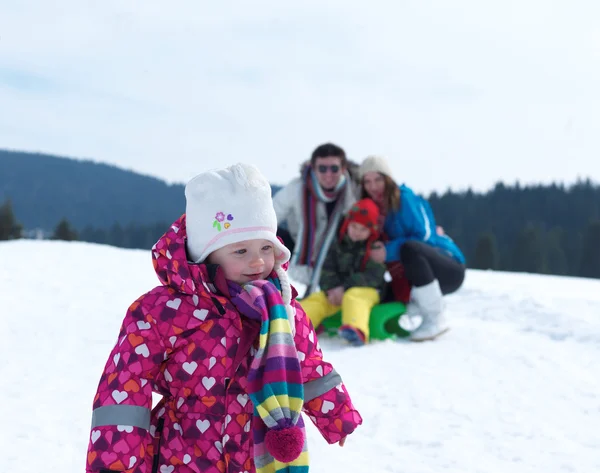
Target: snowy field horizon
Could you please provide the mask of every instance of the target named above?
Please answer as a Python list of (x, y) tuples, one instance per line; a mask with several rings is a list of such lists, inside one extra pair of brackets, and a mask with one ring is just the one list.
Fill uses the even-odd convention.
[[(437, 341), (418, 344), (402, 341), (375, 342), (362, 348), (351, 348), (338, 339), (321, 338), (324, 357), (338, 369), (365, 421), (342, 447), (327, 445), (307, 418), (312, 473), (343, 472), (476, 473), (592, 473), (600, 471), (600, 280), (531, 274), (468, 270), (464, 286), (446, 300), (451, 331)], [(0, 406), (4, 426), (0, 434), (5, 470), (12, 473), (53, 472), (83, 472), (90, 429), (92, 401), (102, 369), (116, 340), (125, 311), (136, 298), (158, 285), (149, 250), (129, 250), (91, 243), (20, 240), (0, 243), (1, 313), (3, 317), (0, 374), (3, 387)]]

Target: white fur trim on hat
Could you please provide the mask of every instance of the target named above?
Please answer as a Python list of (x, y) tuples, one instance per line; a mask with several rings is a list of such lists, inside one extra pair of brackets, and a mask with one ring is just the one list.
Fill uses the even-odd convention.
[(381, 156), (376, 156), (372, 155), (365, 158), (360, 166), (359, 175), (361, 180), (367, 172), (376, 172), (392, 177), (392, 171), (385, 157)]
[(270, 184), (255, 166), (239, 163), (224, 169), (213, 170), (200, 174), (189, 181), (185, 188), (186, 206), (187, 247), (190, 259), (197, 263), (201, 263), (213, 252), (229, 244), (255, 239), (266, 239), (274, 244), (277, 267), (289, 260), (291, 252), (276, 238), (277, 220), (273, 205)]

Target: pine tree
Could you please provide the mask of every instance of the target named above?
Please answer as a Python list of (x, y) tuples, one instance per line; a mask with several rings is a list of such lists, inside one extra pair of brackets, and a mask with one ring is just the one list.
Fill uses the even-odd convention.
[(118, 223), (114, 223), (109, 229), (107, 243), (110, 245), (120, 247), (125, 247), (126, 235), (124, 230), (122, 226)]
[(0, 208), (0, 240), (8, 240), (21, 238), (22, 234), (22, 226), (16, 220), (13, 212), (11, 200), (7, 200)]
[(103, 244), (107, 243), (107, 231), (103, 229), (99, 229), (88, 225), (80, 233), (78, 238), (82, 241), (91, 242)]
[(475, 269), (491, 269), (493, 270), (498, 269), (498, 252), (495, 234), (488, 232), (480, 235), (477, 242), (474, 255), (473, 262), (471, 266)]
[(547, 265), (546, 263), (544, 243), (541, 230), (539, 226), (530, 223), (518, 234), (513, 250), (512, 271), (535, 273), (545, 273)]
[(548, 274), (565, 275), (569, 274), (569, 265), (564, 247), (565, 237), (565, 231), (561, 228), (555, 228), (547, 234), (546, 243), (546, 252), (547, 270)]
[(580, 266), (580, 275), (584, 277), (595, 278), (600, 278), (600, 220), (589, 222), (584, 234), (582, 252)]
[(69, 223), (66, 218), (63, 218), (56, 227), (53, 234), (52, 238), (53, 240), (74, 241), (78, 239), (77, 232), (73, 229), (71, 227)]

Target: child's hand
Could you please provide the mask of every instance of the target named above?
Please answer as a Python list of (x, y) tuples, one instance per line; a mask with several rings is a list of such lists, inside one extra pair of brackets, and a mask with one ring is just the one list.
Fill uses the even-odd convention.
[(343, 437), (338, 443), (340, 447), (343, 447), (345, 443), (347, 436), (345, 437)]
[(384, 245), (381, 241), (376, 241), (373, 245), (370, 252), (370, 256), (372, 260), (378, 263), (384, 263), (386, 259), (387, 254), (386, 249)]
[(330, 304), (336, 306), (340, 306), (342, 303), (343, 296), (344, 294), (344, 290), (343, 286), (338, 286), (338, 287), (331, 289), (327, 292), (327, 298)]

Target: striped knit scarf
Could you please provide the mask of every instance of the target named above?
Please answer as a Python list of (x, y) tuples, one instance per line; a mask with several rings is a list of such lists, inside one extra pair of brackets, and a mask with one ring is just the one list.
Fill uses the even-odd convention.
[[(241, 313), (250, 318), (261, 321), (261, 327), (258, 348), (251, 363), (248, 375), (248, 392), (254, 406), (253, 438), (254, 442), (254, 460), (257, 473), (308, 473), (308, 454), (303, 420), (301, 414), (304, 401), (304, 394), (300, 363), (285, 305), (281, 296), (279, 280), (276, 278), (249, 282), (242, 287), (228, 280), (229, 289), (232, 302)], [(298, 443), (295, 453), (288, 452), (283, 456), (270, 447), (268, 432), (288, 432), (293, 429)], [(287, 439), (283, 438), (279, 442), (289, 446)]]
[[(336, 232), (342, 212), (344, 198), (340, 198), (344, 191), (348, 180), (345, 174), (341, 176), (340, 180), (331, 193), (323, 190), (318, 181), (315, 173), (311, 166), (307, 166), (302, 177), (304, 184), (302, 196), (302, 217), (295, 249), (292, 259), (292, 264), (303, 265), (319, 268), (327, 252), (328, 247)], [(329, 218), (327, 228), (317, 246), (315, 242), (317, 227), (317, 202), (329, 203), (337, 200), (334, 209)], [(318, 249), (317, 255), (314, 250)]]

